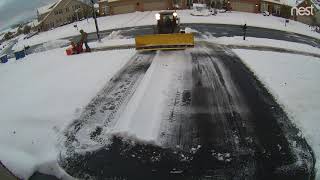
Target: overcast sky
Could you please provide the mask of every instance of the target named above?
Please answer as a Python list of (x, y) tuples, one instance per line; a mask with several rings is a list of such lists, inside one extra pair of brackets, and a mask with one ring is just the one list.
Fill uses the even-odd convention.
[[(0, 30), (3, 29), (7, 28), (12, 25), (17, 23), (23, 20), (29, 19), (31, 17), (35, 17), (36, 15), (36, 8), (40, 7), (53, 2), (58, 1), (56, 0), (0, 0)], [(287, 1), (291, 1), (295, 2), (295, 0), (289, 0)]]
[(55, 0), (0, 0), (0, 30), (6, 28), (7, 28), (12, 25), (21, 21), (21, 20), (25, 20), (33, 16), (35, 17), (36, 15), (36, 8), (37, 8), (50, 3), (55, 2)]

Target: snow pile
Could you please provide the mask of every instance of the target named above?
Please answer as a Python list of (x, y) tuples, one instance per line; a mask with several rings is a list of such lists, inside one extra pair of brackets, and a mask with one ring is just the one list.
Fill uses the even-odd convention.
[(320, 88), (319, 84), (320, 74), (320, 59), (306, 56), (272, 52), (266, 52), (250, 50), (241, 50), (238, 49), (234, 50), (247, 65), (264, 83), (275, 97), (276, 97), (280, 104), (283, 104), (286, 111), (291, 118), (299, 128), (313, 149), (315, 153), (317, 161), (316, 162), (316, 167), (318, 170), (317, 177), (320, 178), (320, 131), (319, 132), (320, 123), (319, 119), (320, 115)]
[(26, 179), (35, 171), (37, 170), (43, 173), (64, 176), (58, 167), (56, 161), (59, 151), (57, 140), (61, 134), (63, 129), (68, 124), (77, 116), (76, 110), (87, 104), (108, 81), (130, 58), (136, 52), (132, 50), (121, 50), (83, 54), (72, 56), (66, 56), (63, 49), (57, 49), (37, 54), (33, 54), (19, 61), (10, 60), (7, 64), (0, 66), (0, 97), (1, 101), (0, 106), (1, 122), (0, 139), (0, 161), (15, 174), (21, 178)]
[(135, 44), (135, 43), (134, 39), (130, 38), (128, 39), (121, 35), (121, 30), (117, 30), (112, 32), (106, 37), (102, 39), (101, 38), (101, 42), (93, 42), (89, 43), (89, 46), (93, 48), (99, 48), (111, 46), (116, 46), (131, 45)]
[(267, 47), (280, 48), (297, 51), (303, 51), (303, 52), (319, 54), (320, 56), (320, 52), (319, 48), (313, 47), (309, 45), (299, 43), (277, 40), (262, 38), (246, 37), (246, 41), (245, 39), (244, 41), (242, 36), (228, 37), (218, 37), (218, 38), (211, 36), (203, 35), (203, 37), (206, 41), (219, 44), (226, 45), (231, 45), (252, 46), (263, 46)]
[(185, 30), (186, 33), (197, 33), (200, 32), (196, 30), (188, 27), (186, 27)]
[[(246, 23), (248, 26), (252, 26), (268, 28), (303, 34), (317, 38), (320, 38), (320, 34), (313, 31), (308, 27), (310, 26), (295, 21), (291, 21), (284, 27), (284, 18), (269, 16), (264, 16), (260, 14), (248, 13), (240, 12), (224, 13), (220, 13), (215, 16), (200, 17), (191, 15), (192, 10), (179, 10), (178, 14), (181, 20), (181, 23), (200, 23), (223, 24), (229, 24), (242, 25)], [(150, 25), (155, 25), (156, 21), (154, 15), (158, 11), (148, 11), (144, 12), (139, 12), (109, 16), (102, 17), (98, 18), (99, 29), (103, 31), (103, 30), (107, 30), (119, 28), (139, 26)], [(79, 30), (82, 29), (87, 32), (96, 32), (94, 21), (93, 19), (89, 19), (78, 22), (73, 23), (45, 32), (36, 35), (29, 39), (24, 40), (20, 43), (28, 44), (30, 46), (38, 44), (52, 40), (59, 39), (72, 36), (79, 35)]]
[(121, 34), (121, 30), (116, 30), (118, 31), (111, 31), (113, 32), (109, 34), (106, 38), (102, 39), (103, 40), (119, 39), (123, 39), (124, 38)]

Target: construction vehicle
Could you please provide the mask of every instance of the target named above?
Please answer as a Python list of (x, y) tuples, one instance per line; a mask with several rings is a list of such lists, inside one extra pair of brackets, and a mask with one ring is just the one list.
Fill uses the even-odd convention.
[(136, 47), (137, 50), (172, 50), (185, 49), (189, 47), (194, 47), (194, 35), (191, 33), (185, 33), (185, 31), (180, 28), (180, 20), (176, 11), (162, 11), (154, 15), (157, 21), (157, 25), (154, 29), (154, 34), (148, 35), (137, 36), (135, 39)]

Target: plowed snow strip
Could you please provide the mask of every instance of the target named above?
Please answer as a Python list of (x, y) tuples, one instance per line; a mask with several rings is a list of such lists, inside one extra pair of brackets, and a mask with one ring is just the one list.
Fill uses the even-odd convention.
[(115, 127), (114, 132), (125, 132), (127, 135), (136, 137), (142, 140), (155, 142), (158, 136), (160, 127), (162, 114), (166, 106), (166, 99), (168, 99), (168, 93), (172, 87), (172, 80), (174, 80), (181, 67), (182, 69), (184, 59), (186, 59), (184, 52), (158, 52), (153, 62), (133, 97), (131, 99)]

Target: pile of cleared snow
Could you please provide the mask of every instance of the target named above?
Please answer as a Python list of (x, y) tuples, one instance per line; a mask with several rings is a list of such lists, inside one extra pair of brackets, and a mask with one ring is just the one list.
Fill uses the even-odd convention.
[(58, 135), (62, 133), (63, 128), (73, 120), (77, 114), (74, 112), (78, 109), (86, 105), (108, 81), (130, 58), (135, 52), (132, 50), (121, 50), (105, 52), (90, 53), (72, 56), (66, 56), (63, 49), (57, 49), (37, 54), (33, 54), (19, 61), (15, 61), (11, 59), (8, 63), (0, 66), (0, 97), (1, 101), (0, 106), (0, 112), (1, 116), (0, 121), (0, 161), (15, 174), (21, 178), (26, 179), (37, 170), (47, 174), (54, 174), (58, 176), (65, 176), (58, 166), (56, 161), (59, 150), (57, 146)]
[[(299, 22), (293, 21), (289, 21), (291, 22), (284, 27), (284, 18), (269, 16), (264, 16), (260, 14), (248, 13), (240, 12), (224, 13), (220, 13), (215, 16), (209, 16), (205, 17), (199, 16), (192, 16), (191, 14), (192, 10), (179, 10), (178, 13), (182, 23), (200, 23), (223, 24), (228, 24), (243, 25), (245, 22), (249, 26), (261, 27), (275, 29), (307, 35), (313, 37), (320, 39), (320, 34), (313, 31), (309, 28), (309, 26)], [(124, 14), (109, 16), (102, 17), (98, 18), (98, 22), (100, 30), (106, 30), (118, 28), (130, 27), (148, 25), (155, 25), (156, 21), (154, 17), (155, 11), (148, 11), (144, 12), (139, 12)], [(38, 44), (49, 41), (71, 36), (79, 35), (79, 30), (82, 29), (88, 32), (96, 32), (94, 21), (93, 19), (89, 19), (67, 25), (45, 32), (40, 33), (36, 35), (29, 39), (24, 40), (23, 39), (21, 43), (29, 45), (29, 46)], [(73, 27), (77, 24), (77, 28)]]
[(92, 48), (99, 48), (111, 46), (116, 46), (131, 45), (135, 44), (135, 43), (134, 39), (130, 38), (128, 39), (121, 35), (121, 30), (116, 30), (118, 31), (114, 31), (111, 33), (106, 37), (102, 39), (101, 38), (101, 42), (93, 42), (89, 43), (89, 46)]
[(109, 34), (106, 38), (102, 39), (102, 42), (104, 40), (119, 39), (123, 39), (124, 38), (121, 34), (122, 31), (120, 30), (116, 30), (118, 31), (111, 31), (113, 32)]
[(317, 178), (320, 178), (320, 130), (319, 132), (320, 123), (319, 119), (320, 115), (320, 88), (319, 84), (320, 74), (320, 59), (306, 56), (272, 52), (268, 52), (249, 50), (242, 50), (236, 49), (234, 51), (257, 76), (261, 80), (262, 80), (267, 87), (276, 98), (280, 104), (284, 105), (284, 109), (299, 128), (311, 146), (315, 153), (316, 157)]
[(310, 53), (319, 54), (320, 56), (320, 49), (306, 44), (297, 43), (293, 42), (278, 40), (277, 40), (262, 38), (246, 37), (246, 41), (245, 39), (244, 41), (242, 36), (228, 37), (221, 37), (215, 38), (217, 37), (203, 35), (203, 37), (206, 41), (219, 44), (226, 45), (231, 45), (252, 46), (261, 46), (277, 48), (281, 48), (290, 50), (299, 51)]

